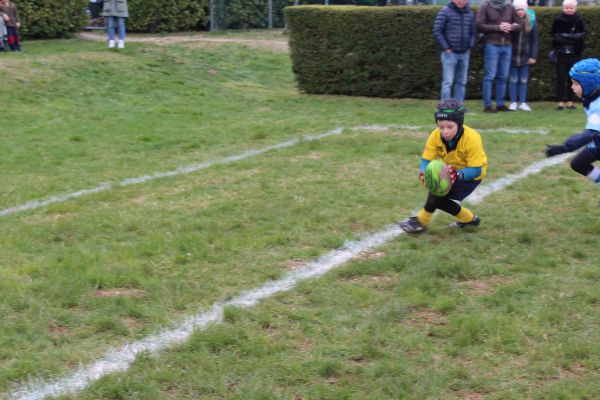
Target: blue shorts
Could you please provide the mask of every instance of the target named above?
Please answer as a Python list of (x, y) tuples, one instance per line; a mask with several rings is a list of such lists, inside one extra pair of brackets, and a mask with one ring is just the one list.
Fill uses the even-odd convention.
[(461, 181), (455, 182), (452, 186), (450, 192), (445, 196), (450, 199), (458, 201), (462, 201), (472, 193), (477, 187), (481, 182), (481, 180), (471, 180), (469, 181)]

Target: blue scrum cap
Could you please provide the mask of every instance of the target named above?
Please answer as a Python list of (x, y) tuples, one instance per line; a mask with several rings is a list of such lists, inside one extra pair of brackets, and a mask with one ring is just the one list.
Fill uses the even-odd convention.
[(600, 88), (600, 60), (593, 58), (588, 58), (575, 63), (569, 73), (570, 77), (581, 85), (583, 90), (583, 97), (585, 98), (591, 95), (595, 91)]

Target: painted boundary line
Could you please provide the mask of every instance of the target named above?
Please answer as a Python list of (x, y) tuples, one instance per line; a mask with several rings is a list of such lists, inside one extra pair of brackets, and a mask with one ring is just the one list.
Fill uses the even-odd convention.
[[(228, 301), (216, 303), (210, 308), (184, 320), (172, 328), (166, 329), (141, 341), (133, 342), (109, 351), (100, 359), (87, 366), (83, 366), (71, 374), (51, 381), (37, 380), (17, 388), (9, 394), (11, 400), (42, 400), (48, 397), (73, 394), (83, 389), (91, 383), (109, 374), (127, 370), (140, 352), (155, 355), (164, 349), (187, 341), (195, 330), (204, 329), (211, 324), (222, 322), (224, 308), (230, 306), (249, 308), (255, 305), (260, 301), (280, 292), (290, 291), (298, 282), (321, 276), (333, 269), (344, 264), (362, 253), (386, 244), (404, 232), (396, 225), (390, 225), (377, 233), (365, 235), (360, 240), (346, 242), (343, 246), (324, 255), (315, 261), (307, 263), (303, 268), (289, 273), (282, 278), (241, 294)], [(471, 197), (470, 203), (480, 203), (488, 196), (503, 189), (513, 183), (539, 172), (543, 169), (564, 162), (571, 154), (564, 154), (559, 156), (542, 160), (527, 167), (519, 173), (508, 175), (496, 181), (480, 186)]]
[[(64, 202), (88, 195), (107, 191), (117, 187), (123, 187), (143, 183), (157, 179), (171, 177), (193, 173), (220, 164), (227, 164), (247, 159), (275, 150), (291, 147), (303, 142), (316, 141), (328, 137), (342, 134), (345, 129), (339, 127), (328, 132), (316, 135), (309, 135), (298, 138), (292, 139), (259, 149), (251, 150), (217, 160), (203, 162), (180, 167), (173, 170), (125, 179), (115, 184), (103, 183), (93, 188), (58, 195), (39, 200), (32, 200), (22, 204), (0, 210), (0, 217), (7, 216), (40, 208), (53, 204)], [(423, 126), (403, 125), (365, 125), (346, 128), (352, 132), (363, 130), (373, 132), (387, 131), (391, 129), (409, 129), (414, 130), (427, 128)], [(480, 130), (484, 132), (488, 131), (512, 133), (528, 133), (547, 134), (547, 131), (520, 130), (501, 129)]]

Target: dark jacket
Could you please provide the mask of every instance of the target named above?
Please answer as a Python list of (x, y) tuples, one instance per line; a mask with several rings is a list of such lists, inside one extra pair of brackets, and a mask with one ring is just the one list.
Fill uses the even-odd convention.
[(486, 1), (480, 7), (476, 18), (478, 30), (485, 34), (485, 44), (511, 44), (511, 33), (505, 33), (500, 30), (500, 23), (503, 22), (511, 23), (513, 26), (512, 32), (519, 31), (520, 29), (521, 18), (516, 13), (516, 9), (509, 3), (499, 11), (494, 8)]
[(520, 31), (516, 32), (512, 32), (512, 53), (511, 66), (522, 66), (527, 65), (528, 59), (537, 59), (539, 52), (539, 33), (537, 20), (534, 25), (528, 33), (526, 29), (526, 20), (523, 18)]
[(587, 27), (583, 19), (580, 14), (576, 13), (572, 15), (562, 13), (556, 17), (553, 23), (551, 32), (552, 40), (552, 47), (560, 53), (566, 54), (575, 53), (579, 55), (583, 52), (585, 46), (584, 39), (587, 31)]
[(459, 8), (452, 1), (448, 5), (440, 10), (437, 15), (434, 23), (433, 32), (434, 37), (440, 46), (442, 50), (450, 49), (454, 52), (459, 53), (463, 53), (475, 47), (476, 41), (476, 36), (475, 15), (471, 8), (467, 5), (463, 8)]
[(17, 23), (20, 23), (20, 19), (18, 10), (15, 4), (11, 2), (6, 6), (0, 6), (0, 13), (2, 13), (8, 16), (10, 20), (4, 22), (7, 27), (15, 27)]

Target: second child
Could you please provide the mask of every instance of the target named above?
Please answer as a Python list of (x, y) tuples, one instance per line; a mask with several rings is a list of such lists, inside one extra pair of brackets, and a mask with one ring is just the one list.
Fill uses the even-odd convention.
[(535, 15), (528, 10), (528, 5), (526, 0), (514, 0), (513, 5), (516, 10), (518, 16), (522, 19), (521, 24), (521, 29), (512, 33), (512, 53), (511, 66), (509, 76), (509, 89), (510, 101), (509, 110), (512, 111), (520, 110), (525, 111), (532, 111), (527, 102), (527, 84), (531, 66), (536, 63), (539, 51), (539, 38), (538, 25), (535, 20)]
[(571, 161), (571, 168), (576, 172), (586, 177), (593, 182), (600, 186), (600, 168), (592, 164), (600, 159), (600, 60), (593, 58), (589, 58), (577, 62), (570, 70), (573, 92), (582, 99), (587, 119), (585, 127), (581, 132), (570, 137), (562, 145), (547, 145), (546, 156), (553, 156), (583, 148)]

